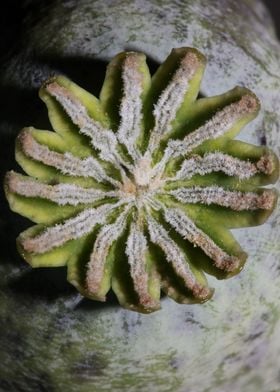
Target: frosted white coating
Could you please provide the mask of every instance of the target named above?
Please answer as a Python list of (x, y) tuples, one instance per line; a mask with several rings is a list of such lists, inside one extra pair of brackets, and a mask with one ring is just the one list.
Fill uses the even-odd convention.
[(169, 133), (172, 129), (172, 121), (175, 120), (177, 112), (180, 108), (189, 89), (191, 80), (200, 64), (198, 57), (194, 52), (188, 51), (180, 62), (179, 66), (168, 85), (163, 91), (154, 107), (153, 113), (155, 121), (155, 125), (151, 132), (148, 150), (152, 153), (155, 148), (158, 147), (159, 143), (163, 136)]
[[(18, 156), (27, 172), (38, 173), (43, 164), (58, 171), (46, 170), (40, 180), (10, 172), (5, 183), (11, 205), (19, 200), (32, 215), (32, 200), (27, 202), (15, 197), (44, 199), (50, 201), (57, 221), (49, 227), (39, 226), (39, 230), (25, 232), (20, 237), (20, 244), (27, 259), (44, 259), (44, 254), (91, 234), (92, 248), (87, 250), (84, 272), (75, 277), (75, 285), (91, 298), (104, 301), (111, 284), (121, 303), (128, 307), (149, 312), (160, 308), (160, 288), (179, 302), (204, 301), (212, 295), (201, 267), (197, 262), (193, 248), (198, 246), (217, 268), (227, 273), (236, 273), (242, 267), (246, 255), (225, 229), (222, 239), (218, 238), (219, 228), (215, 226), (211, 230), (192, 217), (191, 204), (216, 205), (236, 211), (272, 210), (276, 199), (275, 191), (251, 186), (262, 182), (263, 175), (274, 176), (277, 165), (274, 155), (264, 148), (255, 151), (250, 146), (249, 155), (255, 158), (246, 159), (246, 148), (239, 145), (241, 159), (227, 152), (226, 143), (257, 113), (259, 106), (257, 98), (248, 89), (240, 90), (239, 99), (232, 95), (232, 101), (212, 111), (215, 100), (211, 100), (203, 123), (189, 129), (186, 121), (185, 137), (176, 140), (177, 125), (183, 133), (181, 121), (184, 117), (183, 109), (196, 106), (195, 100), (203, 67), (203, 58), (195, 50), (183, 48), (180, 52), (172, 52), (177, 62), (163, 90), (153, 103), (148, 91), (149, 81), (144, 55), (132, 52), (122, 53), (110, 66), (120, 68), (107, 74), (109, 79), (118, 76), (121, 90), (115, 109), (118, 113), (119, 124), (110, 129), (95, 118), (85, 101), (74, 94), (73, 89), (62, 86), (59, 78), (53, 78), (44, 85), (45, 93), (53, 97), (82, 135), (81, 145), (73, 145), (75, 139), (69, 139), (62, 134), (63, 143), (55, 148), (55, 138), (48, 139), (48, 132), (40, 140), (39, 131), (29, 128), (22, 131), (18, 139)], [(222, 172), (219, 185), (208, 183), (215, 176), (202, 178), (208, 174)], [(62, 222), (59, 207), (70, 206), (68, 218)], [(124, 280), (113, 275), (119, 271), (113, 268), (125, 269)], [(164, 259), (156, 261), (153, 251), (159, 248)], [(101, 104), (98, 108), (101, 119), (109, 115)], [(217, 144), (210, 145), (210, 152), (202, 144), (221, 138)], [(114, 258), (119, 257), (118, 246), (122, 248), (122, 258), (115, 267)], [(41, 164), (35, 171), (32, 165), (33, 161)], [(157, 84), (156, 77), (150, 81), (153, 88)], [(147, 107), (151, 110), (152, 122), (149, 114), (147, 120)], [(243, 186), (254, 191), (239, 191)], [(84, 152), (84, 144), (88, 155), (76, 156)], [(220, 145), (220, 150), (211, 150), (215, 145)], [(222, 181), (226, 176), (231, 177), (230, 181)], [(207, 213), (212, 214), (212, 209), (207, 208)], [(105, 90), (109, 98), (112, 92)]]
[(123, 93), (120, 108), (120, 124), (117, 132), (118, 140), (125, 145), (133, 160), (136, 161), (140, 158), (140, 153), (136, 145), (137, 140), (140, 135), (142, 127), (142, 99), (141, 95), (143, 94), (143, 76), (139, 68), (141, 64), (141, 55), (131, 52), (129, 52), (126, 56), (122, 69)]
[(183, 203), (201, 203), (206, 205), (215, 204), (225, 207), (229, 207), (233, 210), (237, 211), (248, 210), (266, 209), (268, 210), (272, 208), (275, 201), (275, 196), (274, 192), (270, 190), (266, 190), (260, 193), (252, 192), (245, 192), (225, 190), (223, 187), (215, 186), (204, 187), (196, 186), (194, 187), (184, 188), (180, 188), (168, 192), (168, 194), (172, 195), (179, 201)]

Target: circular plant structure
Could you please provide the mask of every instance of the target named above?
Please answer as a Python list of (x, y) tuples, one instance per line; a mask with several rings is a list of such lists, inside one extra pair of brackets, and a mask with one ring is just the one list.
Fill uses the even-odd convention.
[[(25, 263), (16, 250), (16, 238), (30, 223), (11, 213), (6, 203), (1, 219), (2, 226), (0, 336), (1, 347), (0, 388), (6, 391), (119, 391), (268, 391), (278, 390), (280, 385), (277, 364), (280, 352), (279, 333), (279, 208), (268, 218), (276, 202), (275, 191), (261, 187), (277, 180), (280, 116), (279, 45), (261, 2), (247, 0), (239, 4), (235, 1), (180, 1), (173, 4), (166, 1), (53, 1), (47, 6), (39, 8), (37, 2), (28, 2), (21, 40), (2, 64), (0, 86), (4, 99), (0, 127), (2, 142), (3, 169), (15, 169), (6, 178), (6, 191), (12, 209), (40, 224), (22, 233), (18, 241), (20, 253), (34, 268)], [(16, 159), (30, 177), (20, 174), (12, 156), (17, 135)], [(39, 95), (47, 105), (49, 117), (36, 94), (44, 82)], [(95, 218), (99, 231), (90, 231)], [(188, 264), (179, 264), (188, 256)], [(67, 278), (81, 293), (67, 283)], [(160, 300), (160, 287), (165, 293)], [(207, 272), (207, 284), (202, 270)]]

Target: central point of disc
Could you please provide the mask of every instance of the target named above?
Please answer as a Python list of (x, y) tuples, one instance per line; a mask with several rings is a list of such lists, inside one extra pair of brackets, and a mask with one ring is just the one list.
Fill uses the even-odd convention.
[(133, 172), (136, 187), (141, 189), (142, 188), (146, 188), (149, 186), (151, 179), (152, 174), (151, 159), (148, 157), (142, 157), (138, 162), (137, 166), (135, 167), (134, 174)]
[(144, 156), (138, 161), (132, 173), (131, 172), (132, 176), (123, 178), (123, 183), (121, 189), (126, 195), (134, 197), (136, 202), (142, 204), (146, 198), (146, 197), (150, 197), (163, 185), (164, 181), (158, 176), (154, 176), (151, 158), (147, 156)]

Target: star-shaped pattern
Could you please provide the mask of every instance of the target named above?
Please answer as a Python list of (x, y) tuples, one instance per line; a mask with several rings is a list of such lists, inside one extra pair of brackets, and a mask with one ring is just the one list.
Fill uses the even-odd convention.
[(28, 176), (11, 171), (7, 174), (5, 186), (8, 200), (13, 210), (38, 223), (21, 234), (18, 239), (19, 251), (33, 267), (68, 266), (68, 280), (85, 296), (103, 302), (111, 287), (124, 307), (146, 313), (159, 309), (161, 289), (179, 303), (205, 302), (213, 295), (213, 289), (209, 288), (204, 272), (223, 278), (230, 277), (242, 269), (246, 255), (232, 235), (229, 229), (260, 224), (265, 221), (274, 208), (276, 197), (275, 190), (259, 187), (276, 181), (278, 174), (278, 160), (270, 150), (233, 139), (246, 124), (255, 118), (259, 110), (259, 102), (255, 95), (246, 88), (238, 87), (219, 96), (196, 99), (206, 62), (204, 56), (193, 48), (175, 48), (151, 79), (144, 53), (125, 52), (118, 55), (109, 63), (99, 100), (63, 76), (57, 76), (47, 81), (40, 91), (40, 96), (47, 106), (50, 121), (54, 131), (38, 130), (31, 127), (23, 129), (18, 137), (15, 157)]

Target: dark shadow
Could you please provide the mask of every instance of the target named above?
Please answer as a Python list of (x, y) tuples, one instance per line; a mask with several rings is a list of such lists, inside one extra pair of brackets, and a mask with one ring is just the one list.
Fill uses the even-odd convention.
[(45, 106), (38, 96), (39, 87), (47, 79), (57, 74), (63, 74), (88, 91), (98, 97), (105, 77), (107, 62), (95, 59), (79, 58), (65, 57), (67, 58), (51, 58), (37, 57), (33, 59), (34, 64), (38, 64), (38, 69), (45, 68), (42, 76), (37, 76), (36, 81), (38, 88), (21, 88), (12, 84), (7, 85), (2, 83), (0, 84), (1, 92), (0, 105), (1, 103), (0, 121), (6, 121), (11, 125), (15, 127), (14, 132), (18, 131), (23, 127), (31, 125), (40, 129), (50, 128), (50, 124), (48, 120), (47, 111)]
[(77, 310), (90, 311), (101, 309), (106, 307), (107, 308), (118, 307), (119, 303), (116, 296), (113, 292), (114, 291), (110, 290), (106, 297), (106, 302), (93, 301), (93, 300), (87, 298), (83, 298), (76, 306), (75, 309)]
[(22, 262), (22, 260), (16, 249), (16, 239), (19, 233), (27, 228), (30, 224), (26, 219), (12, 212), (5, 197), (3, 183), (5, 173), (9, 170), (14, 170), (18, 171), (20, 170), (15, 161), (14, 154), (14, 146), (15, 138), (13, 134), (7, 134), (1, 135), (0, 152), (0, 165), (1, 169), (0, 176), (0, 231), (1, 233), (0, 238), (1, 260), (1, 264), (6, 263), (11, 263), (20, 266)]
[(277, 33), (278, 38), (280, 39), (280, 5), (279, 1), (271, 0), (264, 0), (265, 5), (268, 7), (270, 14), (275, 24), (275, 26)]
[(63, 267), (57, 268), (49, 268), (25, 269), (20, 276), (14, 279), (9, 282), (9, 288), (19, 299), (24, 298), (24, 300), (29, 302), (35, 299), (36, 301), (41, 300), (45, 302), (55, 301), (58, 298), (68, 296), (76, 292), (75, 288), (71, 284), (67, 282), (67, 269)]
[(1, 264), (11, 264), (18, 267), (22, 265), (23, 261), (16, 248), (16, 239), (19, 233), (31, 225), (24, 219), (19, 216), (12, 213), (9, 209), (7, 205), (5, 200), (1, 201), (1, 206), (0, 211), (1, 215), (0, 222), (0, 228), (1, 234), (0, 238), (1, 258)]
[[(33, 301), (41, 301), (45, 303), (49, 303), (61, 298), (67, 299), (71, 299), (73, 295), (77, 294), (77, 290), (67, 281), (67, 267), (41, 268), (32, 269), (28, 267), (23, 269), (20, 275), (10, 280), (8, 286), (9, 290), (21, 301), (26, 302), (30, 304)], [(73, 310), (92, 311), (104, 308), (105, 307), (118, 307), (119, 305), (118, 301), (114, 293), (111, 291), (107, 294), (106, 302), (100, 302), (84, 298), (77, 302), (73, 298)]]
[[(77, 57), (65, 57), (61, 58), (57, 57), (45, 57), (41, 56), (35, 59), (39, 66), (46, 66), (46, 65), (52, 69), (51, 75), (58, 74), (63, 74), (80, 86), (88, 91), (97, 97), (99, 96), (102, 85), (105, 77), (106, 69), (108, 62), (93, 58)], [(44, 81), (42, 80), (40, 83)]]
[(1, 92), (0, 103), (1, 107), (0, 116), (0, 122), (8, 122), (9, 128), (16, 134), (11, 136), (15, 137), (15, 136), (21, 128), (31, 125), (42, 129), (50, 126), (49, 123), (45, 106), (38, 96), (38, 89), (23, 88), (17, 86), (9, 85), (4, 85), (0, 83)]
[(7, 56), (7, 55), (15, 45), (17, 41), (21, 34), (23, 22), (24, 12), (19, 0), (10, 0), (1, 2), (0, 23), (0, 58), (1, 60)]

